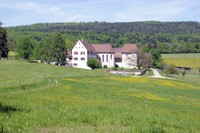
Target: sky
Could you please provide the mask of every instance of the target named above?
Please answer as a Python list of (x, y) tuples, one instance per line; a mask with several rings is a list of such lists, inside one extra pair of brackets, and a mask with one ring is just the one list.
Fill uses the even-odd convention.
[(147, 21), (196, 21), (200, 22), (200, 0), (0, 0), (0, 20), (3, 24), (4, 27), (41, 23), (68, 22), (92, 22), (97, 21), (102, 22), (124, 22)]

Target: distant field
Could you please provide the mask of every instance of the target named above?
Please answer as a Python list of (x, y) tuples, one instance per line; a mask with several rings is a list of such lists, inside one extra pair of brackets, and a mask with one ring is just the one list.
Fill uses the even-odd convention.
[(177, 66), (185, 66), (193, 68), (196, 68), (200, 66), (200, 53), (196, 53), (192, 54), (162, 54), (162, 56), (164, 60), (167, 64), (173, 64)]
[(144, 77), (127, 77), (111, 75), (102, 71), (86, 70), (40, 64), (33, 64), (25, 62), (6, 60), (0, 62), (0, 132), (86, 132), (114, 132), (173, 132), (200, 132), (200, 92), (199, 84), (174, 80), (156, 79)]

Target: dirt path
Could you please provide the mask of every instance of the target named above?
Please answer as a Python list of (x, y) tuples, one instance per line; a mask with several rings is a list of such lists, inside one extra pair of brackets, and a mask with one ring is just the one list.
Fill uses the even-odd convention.
[(151, 69), (154, 74), (154, 76), (149, 76), (151, 77), (156, 78), (160, 78), (173, 79), (171, 78), (165, 77), (160, 75), (158, 71), (155, 69), (151, 68)]

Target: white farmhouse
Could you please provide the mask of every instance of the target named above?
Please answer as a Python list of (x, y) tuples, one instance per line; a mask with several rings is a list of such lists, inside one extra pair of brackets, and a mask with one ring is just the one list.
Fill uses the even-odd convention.
[(76, 44), (72, 50), (72, 66), (75, 67), (81, 68), (90, 69), (87, 65), (87, 62), (89, 58), (96, 58), (96, 55), (94, 47), (93, 48), (92, 44), (87, 43), (82, 40), (78, 40)]
[(112, 48), (112, 45), (110, 44), (90, 44), (82, 40), (78, 40), (76, 44), (72, 50), (72, 57), (71, 63), (73, 67), (83, 68), (87, 69), (91, 69), (87, 66), (87, 62), (89, 58), (95, 58), (99, 60), (101, 64), (102, 67), (114, 67), (117, 65), (118, 67), (129, 68), (136, 68), (137, 66), (137, 53), (138, 49), (136, 45), (137, 44), (126, 44), (121, 48)]

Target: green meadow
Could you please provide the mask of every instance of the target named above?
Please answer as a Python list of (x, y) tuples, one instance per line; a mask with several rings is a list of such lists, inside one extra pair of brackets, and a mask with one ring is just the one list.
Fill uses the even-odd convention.
[(190, 68), (195, 69), (199, 67), (200, 67), (200, 53), (186, 53), (182, 54), (162, 54), (162, 57), (167, 64), (173, 64), (177, 66), (190, 67)]
[[(174, 75), (175, 78), (180, 79), (186, 81), (200, 83), (200, 74), (198, 70), (198, 69), (200, 66), (200, 53), (186, 53), (184, 54), (162, 54), (162, 58), (164, 59), (164, 63), (165, 61), (168, 65), (173, 64), (177, 66), (188, 67), (192, 68), (191, 69), (191, 71), (187, 71), (185, 76), (182, 76), (181, 71), (180, 71), (178, 75)], [(168, 76), (164, 74), (162, 74), (165, 76)]]
[(0, 62), (0, 132), (86, 132), (142, 132), (189, 132), (193, 133), (200, 132), (200, 84), (193, 82), (188, 82), (177, 80), (157, 79), (145, 77), (128, 77), (112, 75), (100, 70), (86, 70), (40, 64), (28, 63), (23, 61), (5, 60)]

